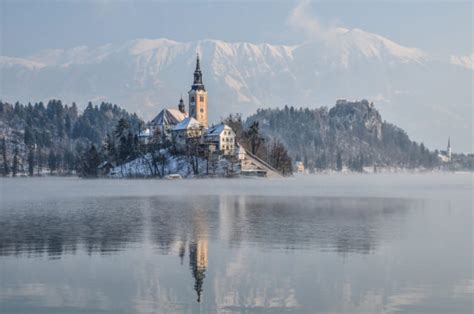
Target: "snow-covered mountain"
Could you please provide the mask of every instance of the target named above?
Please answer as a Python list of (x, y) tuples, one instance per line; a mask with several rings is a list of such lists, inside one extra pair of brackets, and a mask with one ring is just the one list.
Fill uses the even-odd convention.
[(231, 43), (218, 40), (203, 40), (192, 42), (178, 42), (166, 39), (138, 39), (119, 44), (108, 44), (97, 47), (80, 47), (42, 51), (34, 55), (22, 57), (0, 57), (0, 96), (1, 100), (25, 102), (58, 98), (68, 103), (74, 101), (83, 106), (89, 101), (110, 101), (137, 112), (148, 120), (163, 107), (176, 106), (181, 93), (185, 96), (191, 85), (196, 53), (200, 52), (204, 83), (209, 93), (210, 120), (216, 120), (231, 112), (239, 112), (245, 115), (252, 113), (258, 108), (289, 105), (314, 107), (323, 105), (332, 106), (338, 98), (357, 99), (365, 98), (374, 102), (385, 118), (407, 130), (411, 137), (432, 147), (444, 147), (447, 137), (451, 136), (455, 150), (472, 151), (472, 69), (465, 65), (469, 60), (452, 57), (445, 60), (435, 60), (419, 49), (405, 47), (381, 36), (356, 29), (351, 30), (339, 28), (330, 39), (309, 41), (294, 46), (244, 43)]

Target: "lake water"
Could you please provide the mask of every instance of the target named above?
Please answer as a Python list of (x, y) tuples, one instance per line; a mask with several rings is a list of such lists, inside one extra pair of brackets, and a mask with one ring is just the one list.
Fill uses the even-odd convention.
[(0, 313), (356, 313), (472, 313), (474, 293), (473, 257), (473, 183), (471, 174), (381, 174), (377, 175), (320, 175), (282, 179), (179, 180), (175, 181), (145, 180), (87, 180), (71, 178), (0, 179)]

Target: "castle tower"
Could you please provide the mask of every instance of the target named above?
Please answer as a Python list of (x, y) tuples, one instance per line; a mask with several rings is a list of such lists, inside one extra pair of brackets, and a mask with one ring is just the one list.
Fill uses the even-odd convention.
[(446, 153), (447, 153), (448, 160), (451, 161), (451, 157), (452, 153), (450, 142), (450, 137), (448, 137), (448, 142), (447, 149)]
[(202, 73), (200, 67), (199, 53), (196, 61), (196, 68), (194, 74), (194, 79), (193, 84), (190, 91), (188, 92), (189, 96), (189, 116), (194, 118), (198, 121), (202, 123), (207, 129), (208, 125), (208, 105), (207, 92), (202, 81)]

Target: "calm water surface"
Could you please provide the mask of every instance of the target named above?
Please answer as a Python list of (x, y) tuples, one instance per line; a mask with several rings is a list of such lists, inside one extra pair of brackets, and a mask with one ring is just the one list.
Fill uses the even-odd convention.
[(0, 179), (0, 313), (400, 313), (472, 313), (474, 292), (473, 257), (473, 183), (471, 174), (446, 174), (398, 175), (322, 175), (273, 180), (258, 179), (161, 181), (157, 180), (84, 180), (73, 178)]

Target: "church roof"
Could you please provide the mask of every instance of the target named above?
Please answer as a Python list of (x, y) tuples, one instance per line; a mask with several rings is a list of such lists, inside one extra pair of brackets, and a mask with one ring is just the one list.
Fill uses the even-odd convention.
[(187, 118), (187, 114), (175, 109), (163, 109), (150, 123), (150, 125), (157, 126), (168, 125), (166, 126), (175, 125)]
[(175, 125), (176, 126), (172, 129), (176, 131), (181, 130), (194, 129), (198, 129), (203, 128), (203, 125), (198, 121), (192, 117), (187, 117), (182, 121)]

